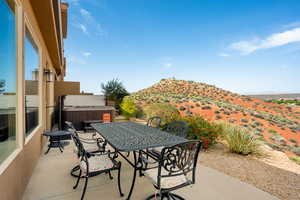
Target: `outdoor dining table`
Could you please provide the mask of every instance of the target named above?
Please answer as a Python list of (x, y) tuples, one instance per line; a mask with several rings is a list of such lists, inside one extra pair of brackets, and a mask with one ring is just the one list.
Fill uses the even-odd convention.
[[(136, 176), (137, 171), (142, 168), (142, 161), (140, 156), (141, 152), (145, 152), (144, 150), (151, 148), (160, 147), (172, 146), (177, 144), (182, 143), (187, 141), (187, 139), (173, 135), (156, 128), (148, 127), (148, 126), (132, 122), (112, 122), (114, 123), (92, 124), (90, 125), (106, 140), (108, 144), (112, 146), (119, 155), (120, 155), (133, 167), (134, 171), (131, 187), (127, 199), (129, 200), (132, 194), (135, 182)], [(128, 159), (127, 156), (123, 155), (122, 152), (133, 152), (133, 162)]]

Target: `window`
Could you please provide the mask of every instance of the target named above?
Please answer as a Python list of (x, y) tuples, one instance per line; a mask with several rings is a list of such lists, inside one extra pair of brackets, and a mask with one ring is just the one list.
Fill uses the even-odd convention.
[(15, 3), (11, 0), (0, 0), (0, 25), (1, 29), (0, 34), (0, 164), (17, 148), (16, 142), (16, 38), (15, 11)]
[(30, 134), (39, 124), (39, 57), (37, 45), (36, 45), (30, 32), (26, 25), (25, 36), (24, 47), (24, 51), (25, 57), (24, 55), (25, 85), (25, 124), (26, 136)]

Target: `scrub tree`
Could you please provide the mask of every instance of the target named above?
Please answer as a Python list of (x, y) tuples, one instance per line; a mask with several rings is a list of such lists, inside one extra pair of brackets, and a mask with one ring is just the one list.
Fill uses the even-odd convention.
[(2, 94), (5, 90), (5, 80), (0, 80), (0, 94)]

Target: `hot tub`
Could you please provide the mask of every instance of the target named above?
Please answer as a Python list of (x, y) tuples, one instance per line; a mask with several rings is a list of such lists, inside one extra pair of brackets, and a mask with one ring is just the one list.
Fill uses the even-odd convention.
[(100, 95), (68, 95), (63, 98), (62, 119), (62, 121), (68, 121), (72, 122), (77, 130), (83, 130), (83, 123), (84, 121), (93, 120), (100, 120), (104, 121), (109, 122), (113, 121), (115, 109), (114, 107), (105, 105), (105, 100), (104, 96)]

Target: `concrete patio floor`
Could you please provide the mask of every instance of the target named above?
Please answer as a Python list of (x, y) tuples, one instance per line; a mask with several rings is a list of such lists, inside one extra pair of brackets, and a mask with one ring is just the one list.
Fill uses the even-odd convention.
[[(41, 155), (40, 159), (36, 167), (23, 197), (23, 200), (73, 200), (80, 199), (84, 181), (82, 180), (76, 190), (71, 187), (75, 184), (76, 178), (70, 176), (70, 170), (76, 165), (76, 158), (73, 152), (73, 144), (70, 140), (70, 145), (66, 147), (64, 152), (60, 153), (58, 149), (51, 149), (47, 155)], [(201, 166), (199, 163), (197, 170), (197, 183), (193, 186), (180, 189), (176, 193), (181, 195), (187, 199), (194, 200), (202, 199), (209, 200), (251, 200), (255, 199), (260, 200), (277, 200), (277, 198), (248, 184), (244, 183), (239, 180), (207, 167)], [(104, 174), (90, 178), (85, 198), (87, 200), (101, 199), (106, 200), (126, 199), (120, 197), (117, 188), (117, 171), (112, 173), (114, 179), (110, 180), (108, 175)], [(132, 197), (133, 200), (142, 200), (151, 194), (155, 193), (154, 188), (146, 178), (137, 176), (136, 182)], [(119, 157), (122, 162), (122, 169), (121, 180), (123, 193), (127, 196), (132, 180), (133, 170), (129, 164), (124, 159)]]

